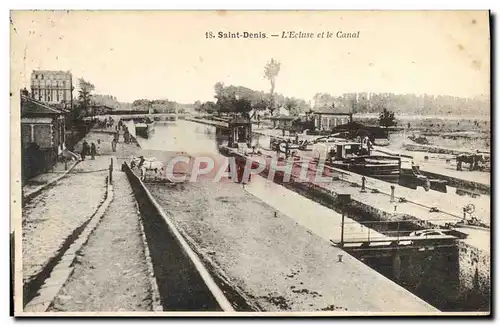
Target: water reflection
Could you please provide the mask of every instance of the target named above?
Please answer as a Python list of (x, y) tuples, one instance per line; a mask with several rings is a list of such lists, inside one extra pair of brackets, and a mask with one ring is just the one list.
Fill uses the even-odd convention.
[[(149, 139), (138, 137), (137, 139), (142, 149), (180, 152), (186, 152), (190, 154), (202, 153), (217, 154), (220, 145), (227, 144), (228, 138), (228, 134), (225, 130), (211, 126), (183, 120), (179, 120), (174, 123), (165, 124), (159, 123), (155, 123), (155, 131)], [(252, 146), (268, 148), (270, 140), (269, 136), (259, 135), (254, 134), (252, 138)]]

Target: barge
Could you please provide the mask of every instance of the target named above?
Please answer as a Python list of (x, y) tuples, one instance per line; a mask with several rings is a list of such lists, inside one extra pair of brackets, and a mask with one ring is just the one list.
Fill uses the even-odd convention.
[(401, 158), (394, 156), (370, 155), (369, 150), (365, 150), (361, 143), (336, 140), (332, 142), (320, 143), (315, 144), (313, 148), (313, 158), (324, 161), (326, 165), (336, 168), (379, 179), (385, 181), (393, 183), (399, 183), (401, 168)]

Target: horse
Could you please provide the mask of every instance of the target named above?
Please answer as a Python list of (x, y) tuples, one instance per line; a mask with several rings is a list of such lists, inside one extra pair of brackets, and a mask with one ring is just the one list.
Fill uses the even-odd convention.
[(156, 158), (145, 158), (141, 156), (142, 157), (135, 157), (132, 161), (130, 165), (133, 170), (136, 166), (141, 172), (141, 180), (144, 180), (146, 175), (147, 171), (152, 171), (155, 173), (155, 177), (156, 176), (164, 170), (164, 166), (163, 162), (156, 160)]
[(458, 171), (462, 171), (462, 164), (465, 163), (469, 164), (470, 166), (469, 170), (471, 171), (480, 169), (479, 168), (479, 162), (483, 163), (486, 161), (485, 160), (483, 156), (484, 155), (474, 154), (469, 155), (463, 154), (456, 156), (457, 165), (457, 169)]

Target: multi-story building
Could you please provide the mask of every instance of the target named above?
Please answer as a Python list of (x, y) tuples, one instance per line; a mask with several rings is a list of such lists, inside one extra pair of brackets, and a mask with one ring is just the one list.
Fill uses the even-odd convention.
[(72, 94), (74, 89), (71, 72), (67, 71), (34, 70), (31, 75), (31, 94), (34, 99), (46, 103), (61, 106), (70, 109), (73, 103), (73, 98)]

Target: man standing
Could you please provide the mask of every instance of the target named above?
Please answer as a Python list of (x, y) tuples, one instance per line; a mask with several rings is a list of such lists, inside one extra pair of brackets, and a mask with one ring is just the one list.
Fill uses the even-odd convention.
[(97, 152), (95, 143), (92, 142), (90, 150), (91, 159), (94, 160), (95, 158), (96, 152)]
[(115, 152), (116, 152), (116, 148), (117, 142), (115, 137), (114, 137), (111, 143), (112, 147), (112, 151)]
[(81, 154), (82, 160), (85, 160), (85, 156), (88, 155), (89, 150), (89, 146), (86, 140), (82, 143), (82, 147)]

